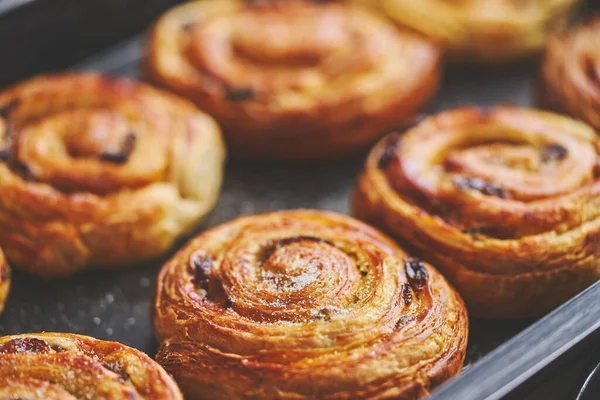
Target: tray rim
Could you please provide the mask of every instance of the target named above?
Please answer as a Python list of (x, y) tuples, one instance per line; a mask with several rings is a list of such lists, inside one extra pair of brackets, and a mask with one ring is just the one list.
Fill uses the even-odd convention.
[(452, 399), (494, 400), (503, 398), (528, 380), (548, 367), (553, 363), (587, 339), (600, 332), (600, 305), (597, 301), (600, 297), (600, 280), (529, 326), (524, 330), (499, 346), (477, 361), (468, 369), (435, 390), (431, 395), (431, 400)]
[(33, 3), (38, 0), (2, 0), (2, 3), (0, 3), (0, 17), (2, 14), (6, 14), (12, 11), (25, 6), (29, 4)]

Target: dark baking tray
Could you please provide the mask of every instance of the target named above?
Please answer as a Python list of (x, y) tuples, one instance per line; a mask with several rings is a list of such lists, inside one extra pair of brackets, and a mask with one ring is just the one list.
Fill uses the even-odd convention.
[(0, 86), (43, 70), (64, 68), (72, 63), (120, 41), (145, 29), (150, 21), (179, 0), (0, 0), (0, 77)]
[[(571, 372), (571, 382), (577, 384), (579, 377), (572, 361), (593, 345), (600, 326), (600, 286), (596, 285), (541, 320), (494, 320), (472, 319), (465, 371), (433, 394), (435, 399), (498, 399), (510, 394), (513, 398), (569, 398), (570, 388), (564, 390), (565, 395), (556, 397), (558, 388), (547, 389), (547, 384), (537, 385), (557, 370), (564, 383), (566, 364)], [(154, 355), (156, 348), (149, 312), (154, 282), (161, 260), (145, 267), (120, 271), (90, 271), (68, 279), (43, 282), (14, 270), (13, 287), (4, 313), (0, 319), (0, 335), (42, 331), (63, 331), (87, 334), (102, 339), (119, 341)], [(229, 220), (240, 215), (279, 209), (308, 208), (324, 209), (347, 213), (349, 196), (364, 159), (364, 155), (323, 165), (303, 166), (242, 162), (233, 159), (228, 163), (225, 182), (218, 205), (196, 232)], [(448, 72), (441, 91), (426, 111), (430, 113), (456, 106), (471, 104), (482, 106), (504, 103), (532, 105), (532, 92), (537, 66), (530, 64), (518, 68), (490, 71), (477, 70)], [(139, 62), (143, 57), (144, 36), (137, 36), (72, 68), (103, 71), (110, 74), (137, 77)]]

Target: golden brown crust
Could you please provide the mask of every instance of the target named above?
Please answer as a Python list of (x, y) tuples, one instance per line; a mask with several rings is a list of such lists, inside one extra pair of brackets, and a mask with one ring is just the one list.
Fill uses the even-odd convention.
[(154, 312), (155, 331), (161, 343), (157, 359), (176, 379), (188, 399), (414, 399), (427, 393), (429, 389), (459, 372), (465, 357), (468, 323), (463, 301), (436, 270), (417, 260), (411, 259), (389, 239), (367, 225), (346, 216), (325, 212), (300, 210), (279, 212), (240, 218), (205, 232), (193, 240), (164, 266), (158, 278)]
[[(408, 27), (439, 41), (445, 48), (448, 56), (452, 62), (464, 63), (502, 64), (524, 58), (541, 52), (552, 34), (564, 29), (572, 12), (583, 1), (579, 0), (533, 0), (524, 2), (516, 0), (494, 0), (490, 1), (472, 0), (376, 0), (371, 2), (402, 26)], [(362, 2), (366, 0), (352, 0)]]
[(191, 99), (216, 118), (223, 127), (232, 151), (240, 155), (273, 159), (324, 159), (348, 154), (365, 148), (379, 137), (382, 131), (392, 129), (417, 112), (437, 89), (439, 78), (439, 52), (433, 44), (408, 32), (402, 32), (386, 21), (360, 7), (335, 2), (283, 1), (208, 0), (181, 5), (166, 13), (154, 27), (148, 47), (147, 73), (153, 81)]
[(142, 352), (118, 343), (102, 341), (85, 336), (61, 333), (39, 333), (0, 337), (0, 398), (5, 399), (51, 400), (88, 399), (113, 399), (184, 400), (173, 379), (154, 361)]
[(600, 18), (597, 18), (569, 33), (558, 36), (550, 42), (542, 67), (540, 83), (540, 101), (543, 106), (559, 112), (563, 112), (588, 123), (600, 131)]
[(464, 108), (442, 113), (427, 119), (401, 136), (394, 134), (382, 140), (370, 154), (353, 199), (353, 215), (390, 231), (439, 268), (461, 293), (472, 315), (488, 317), (508, 317), (538, 315), (558, 305), (600, 277), (599, 255), (600, 221), (600, 184), (597, 179), (600, 143), (589, 126), (562, 116), (538, 111), (508, 107), (499, 107), (491, 110)]
[(9, 291), (10, 287), (10, 283), (11, 273), (3, 253), (0, 248), (0, 314), (2, 314)]
[(213, 120), (187, 101), (139, 83), (88, 73), (74, 73), (30, 79), (0, 93), (0, 235), (0, 243), (10, 263), (37, 275), (47, 277), (67, 275), (89, 267), (121, 267), (146, 261), (164, 254), (179, 236), (189, 231), (214, 205), (220, 188), (225, 150), (219, 130)]

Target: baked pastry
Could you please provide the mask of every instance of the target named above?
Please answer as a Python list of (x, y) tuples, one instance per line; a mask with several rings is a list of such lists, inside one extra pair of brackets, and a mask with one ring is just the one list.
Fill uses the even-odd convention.
[(0, 239), (0, 244), (11, 264), (43, 277), (63, 276), (90, 267), (122, 267), (153, 259), (165, 253), (177, 238), (189, 231), (215, 204), (221, 184), (225, 151), (220, 132), (214, 121), (187, 101), (139, 83), (87, 73), (38, 77), (0, 92)]
[(10, 270), (6, 261), (4, 255), (0, 249), (0, 315), (4, 309), (5, 303), (10, 287)]
[(366, 148), (380, 137), (382, 132), (403, 123), (420, 109), (437, 89), (440, 72), (438, 49), (431, 43), (411, 33), (400, 31), (389, 22), (361, 7), (344, 3), (291, 0), (282, 1), (208, 0), (187, 3), (170, 10), (158, 21), (151, 34), (146, 62), (147, 74), (152, 81), (191, 99), (217, 119), (233, 152), (240, 156), (273, 159), (324, 159), (349, 154)]
[(569, 18), (582, 0), (532, 0), (528, 1), (510, 0), (494, 0), (488, 1), (470, 0), (375, 0), (371, 2), (380, 8), (400, 25), (410, 28), (440, 42), (445, 48), (447, 55), (451, 61), (463, 64), (469, 63), (502, 64), (540, 53), (545, 47), (550, 36), (566, 27)]
[(563, 112), (588, 123), (600, 131), (600, 18), (597, 18), (569, 33), (555, 37), (550, 43), (542, 65), (540, 88), (540, 101), (542, 106), (556, 111)]
[(85, 336), (61, 333), (40, 333), (0, 337), (0, 398), (5, 399), (49, 400), (90, 399), (136, 399), (159, 400), (183, 400), (181, 393), (172, 379), (160, 366), (144, 353), (118, 343), (101, 341)]
[(389, 239), (370, 227), (349, 217), (321, 211), (284, 211), (240, 218), (202, 233), (166, 263), (159, 275), (154, 308), (154, 329), (161, 344), (157, 359), (179, 384), (187, 399), (414, 399), (427, 393), (429, 389), (460, 371), (465, 356), (468, 320), (462, 300), (437, 271), (419, 260), (409, 257)]
[(589, 126), (566, 117), (539, 111), (509, 107), (498, 107), (491, 109), (463, 108), (431, 116), (402, 135), (394, 133), (382, 140), (371, 152), (359, 180), (352, 207), (354, 215), (392, 233), (427, 261), (433, 263), (455, 286), (464, 298), (471, 315), (487, 317), (510, 317), (539, 315), (555, 307), (600, 277), (600, 195), (598, 160), (600, 142)]

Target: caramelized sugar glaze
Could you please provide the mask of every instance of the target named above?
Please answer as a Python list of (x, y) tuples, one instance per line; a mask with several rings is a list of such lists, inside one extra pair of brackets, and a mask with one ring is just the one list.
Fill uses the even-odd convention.
[(66, 275), (90, 267), (119, 267), (138, 263), (160, 256), (169, 249), (176, 238), (187, 231), (214, 206), (221, 183), (224, 148), (218, 127), (211, 118), (199, 111), (189, 102), (142, 84), (86, 73), (39, 77), (19, 84), (0, 93), (0, 244), (11, 263), (34, 274), (47, 277)]
[(538, 111), (508, 107), (498, 107), (493, 109), (464, 108), (442, 113), (426, 119), (403, 134), (393, 133), (381, 141), (370, 154), (354, 195), (353, 214), (389, 231), (442, 271), (461, 293), (472, 315), (494, 317), (508, 317), (537, 315), (552, 309), (599, 278), (600, 184), (597, 179), (600, 144), (592, 127), (566, 117)]
[(183, 400), (181, 393), (174, 382), (160, 366), (149, 357), (141, 352), (118, 343), (101, 341), (85, 336), (61, 333), (39, 333), (0, 337), (0, 399), (52, 400), (98, 399), (165, 400)]
[(432, 43), (414, 34), (398, 30), (393, 24), (361, 7), (340, 2), (289, 0), (284, 1), (208, 0), (181, 5), (166, 13), (154, 26), (148, 46), (147, 73), (151, 80), (192, 100), (216, 118), (222, 127), (233, 153), (243, 156), (274, 159), (324, 159), (349, 154), (366, 148), (386, 131), (404, 122), (416, 113), (437, 89), (439, 78), (439, 52)]
[(161, 344), (157, 359), (176, 380), (188, 399), (308, 399), (414, 399), (428, 393), (429, 389), (460, 371), (465, 355), (467, 336), (467, 314), (461, 299), (438, 272), (429, 265), (408, 256), (389, 239), (367, 225), (345, 216), (320, 211), (284, 211), (240, 218), (202, 233), (166, 263), (159, 276), (154, 307), (155, 331)]

